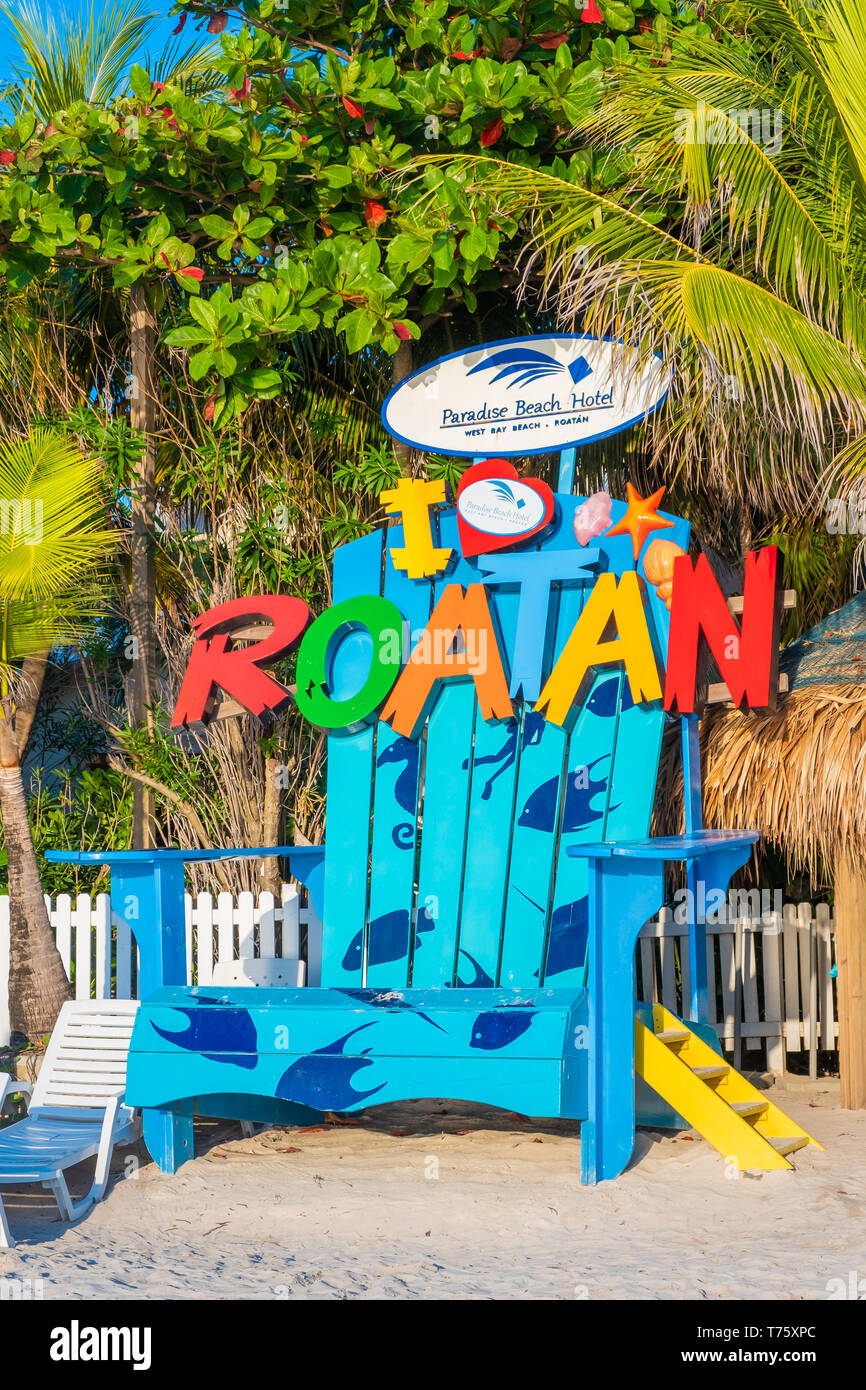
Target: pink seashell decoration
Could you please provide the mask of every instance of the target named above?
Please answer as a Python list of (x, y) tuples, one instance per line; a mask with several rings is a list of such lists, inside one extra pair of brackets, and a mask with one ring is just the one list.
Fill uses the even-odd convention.
[(586, 546), (590, 540), (608, 529), (611, 523), (611, 496), (603, 491), (592, 494), (576, 511), (574, 517), (574, 533), (579, 545)]

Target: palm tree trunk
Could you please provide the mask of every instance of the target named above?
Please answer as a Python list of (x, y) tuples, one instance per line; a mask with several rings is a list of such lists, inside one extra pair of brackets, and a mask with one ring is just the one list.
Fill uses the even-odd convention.
[[(153, 537), (155, 517), (155, 452), (153, 436), (155, 425), (156, 398), (153, 374), (154, 347), (156, 325), (143, 282), (139, 282), (130, 289), (130, 335), (132, 391), (130, 399), (130, 424), (144, 435), (144, 449), (136, 470), (131, 495), (131, 584), (129, 613), (134, 644), (130, 685), (130, 718), (134, 725), (151, 724), (150, 710), (155, 698), (156, 651), (154, 622), (156, 595)], [(140, 782), (133, 785), (133, 848), (150, 848), (153, 844), (153, 793)]]
[(35, 1041), (51, 1032), (62, 1004), (72, 996), (70, 986), (56, 945), (45, 904), (28, 815), (21, 761), (37, 706), (46, 664), (44, 659), (29, 659), (25, 664), (14, 716), (7, 700), (0, 718), (0, 811), (7, 854), (10, 910), (10, 961), (9, 984), (10, 1018), (12, 1041)]

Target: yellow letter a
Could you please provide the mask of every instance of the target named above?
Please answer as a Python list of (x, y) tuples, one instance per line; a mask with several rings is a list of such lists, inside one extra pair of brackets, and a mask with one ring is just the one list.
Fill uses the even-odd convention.
[[(632, 698), (636, 702), (660, 699), (662, 694), (657, 663), (643, 605), (641, 581), (635, 570), (625, 572), (619, 581), (613, 573), (604, 573), (599, 577), (575, 626), (534, 707), (553, 723), (567, 727), (576, 714), (598, 667), (615, 662), (624, 662)], [(612, 619), (619, 635), (614, 640), (601, 640)]]

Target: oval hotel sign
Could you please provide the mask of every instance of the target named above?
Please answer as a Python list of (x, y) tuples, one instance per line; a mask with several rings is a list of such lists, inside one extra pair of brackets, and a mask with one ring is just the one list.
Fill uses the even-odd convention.
[(493, 452), (501, 456), (549, 453), (601, 439), (634, 425), (652, 413), (666, 396), (671, 381), (659, 358), (652, 357), (641, 365), (637, 351), (612, 340), (572, 335), (513, 338), (447, 356), (413, 373), (392, 390), (382, 406), (382, 420), (389, 434), (418, 449), (441, 454), (472, 456)]

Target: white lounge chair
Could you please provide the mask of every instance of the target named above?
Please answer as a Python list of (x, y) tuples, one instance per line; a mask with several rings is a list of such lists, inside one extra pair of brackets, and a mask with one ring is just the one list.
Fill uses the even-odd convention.
[[(137, 1000), (70, 1001), (62, 1007), (34, 1087), (7, 1076), (0, 1087), (0, 1113), (8, 1097), (21, 1092), (30, 1095), (27, 1117), (0, 1131), (0, 1188), (37, 1182), (54, 1193), (63, 1220), (77, 1220), (105, 1195), (114, 1144), (132, 1143), (137, 1136), (136, 1113), (124, 1104), (127, 1059)], [(97, 1160), (93, 1186), (84, 1198), (74, 1203), (67, 1186), (63, 1171), (95, 1155)], [(14, 1246), (0, 1194), (0, 1247)]]

